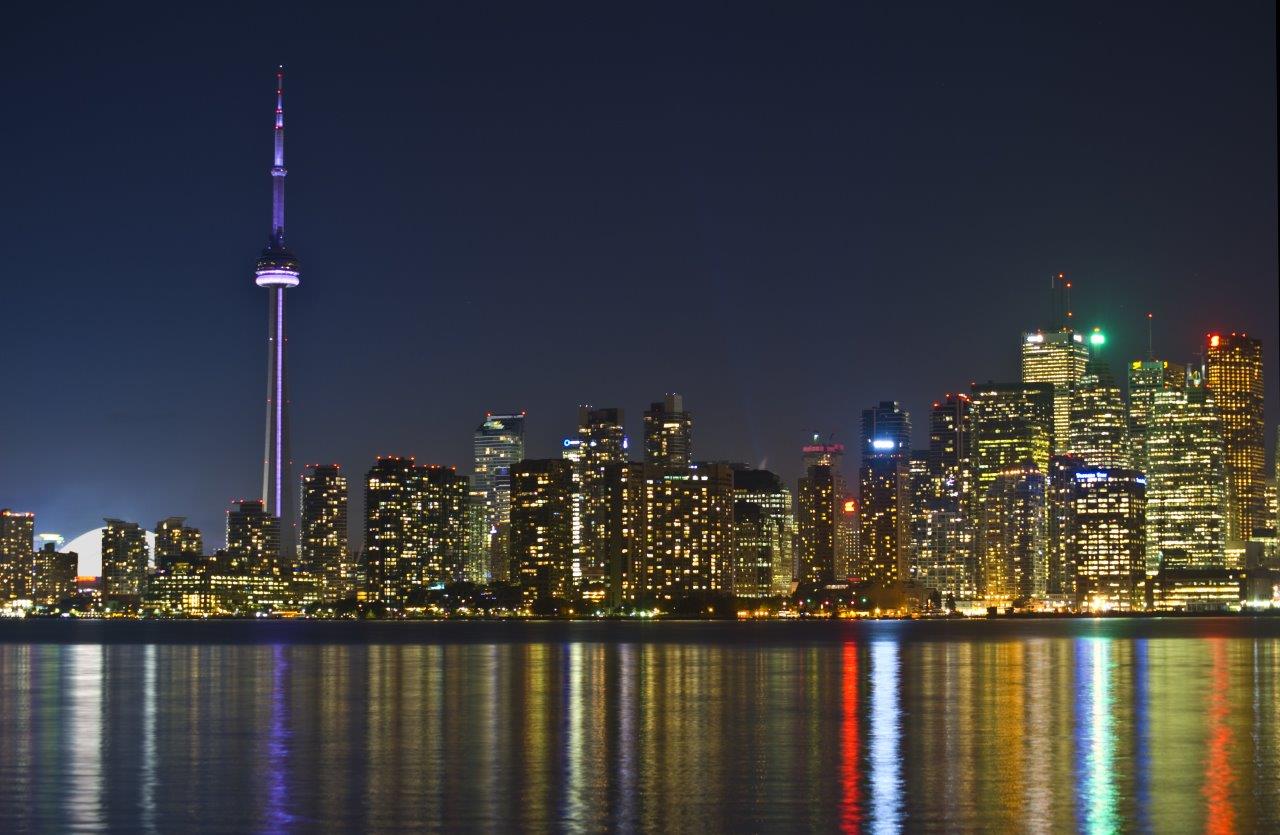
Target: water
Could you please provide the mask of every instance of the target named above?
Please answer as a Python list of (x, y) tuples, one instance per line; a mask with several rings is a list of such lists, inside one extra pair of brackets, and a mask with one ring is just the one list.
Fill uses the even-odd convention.
[(177, 831), (199, 826), (233, 831), (463, 829), (744, 831), (809, 830), (1274, 831), (1280, 828), (1280, 619), (1109, 620), (829, 623), (632, 623), (0, 622), (0, 829)]

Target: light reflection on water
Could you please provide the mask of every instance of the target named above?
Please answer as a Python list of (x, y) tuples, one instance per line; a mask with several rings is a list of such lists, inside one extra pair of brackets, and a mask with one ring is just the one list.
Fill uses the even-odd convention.
[(1106, 832), (1120, 830), (1275, 831), (1280, 819), (1280, 623), (1207, 620), (1181, 623), (803, 624), (607, 624), (414, 626), (357, 633), (363, 642), (329, 642), (314, 626), (262, 634), (237, 625), (218, 643), (183, 627), (124, 624), (96, 644), (62, 626), (0, 632), (0, 817), (10, 829), (175, 831), (206, 823), (232, 830), (506, 828), (594, 831), (834, 829), (883, 832), (925, 828)]

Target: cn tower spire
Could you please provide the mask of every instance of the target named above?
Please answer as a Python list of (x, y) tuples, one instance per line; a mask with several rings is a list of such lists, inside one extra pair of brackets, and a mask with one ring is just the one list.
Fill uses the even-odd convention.
[(282, 240), (284, 231), (285, 219), (284, 213), (285, 179), (287, 172), (284, 161), (283, 67), (279, 66), (276, 73), (276, 101), (274, 131), (274, 161), (272, 170), (273, 186), (272, 237)]

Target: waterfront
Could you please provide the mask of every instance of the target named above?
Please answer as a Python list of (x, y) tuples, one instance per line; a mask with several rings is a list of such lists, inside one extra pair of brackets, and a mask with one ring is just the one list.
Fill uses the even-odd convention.
[(902, 829), (1244, 831), (1280, 826), (1280, 620), (1242, 618), (1028, 620), (1024, 621), (725, 623), (542, 622), (418, 623), (9, 621), (0, 627), (0, 816), (15, 829), (132, 829), (168, 831), (204, 825), (226, 830), (351, 829), (761, 830)]

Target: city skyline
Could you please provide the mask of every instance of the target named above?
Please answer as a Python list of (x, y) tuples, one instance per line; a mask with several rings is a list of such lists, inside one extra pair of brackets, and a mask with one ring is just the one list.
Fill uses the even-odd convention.
[[(606, 245), (551, 235), (535, 246), (505, 215), (518, 213), (538, 183), (536, 166), (508, 147), (505, 163), (486, 158), (507, 174), (519, 173), (495, 217), (463, 198), (454, 221), (409, 211), (408, 194), (467, 195), (451, 175), (415, 167), (411, 179), (379, 158), (363, 156), (352, 134), (324, 117), (327, 103), (353, 108), (352, 80), (338, 82), (303, 56), (238, 57), (228, 79), (182, 78), (195, 91), (168, 97), (165, 109), (191, 158), (209, 161), (207, 170), (158, 159), (193, 191), (176, 220), (146, 201), (110, 209), (155, 233), (141, 236), (163, 269), (124, 254), (78, 224), (85, 210), (73, 200), (56, 226), (92, 255), (88, 265), (56, 265), (57, 283), (80, 292), (52, 321), (68, 332), (52, 335), (36, 310), (54, 309), (46, 288), (15, 287), (14, 298), (34, 313), (4, 333), (15, 381), (26, 390), (71, 393), (5, 416), (0, 505), (36, 512), (39, 528), (72, 537), (108, 516), (142, 522), (185, 513), (214, 543), (232, 498), (255, 494), (253, 410), (259, 409), (261, 318), (243, 283), (245, 247), (259, 239), (263, 73), (284, 57), (299, 85), (304, 129), (293, 207), (314, 290), (297, 309), (294, 369), (298, 418), (295, 462), (341, 462), (351, 474), (362, 473), (377, 453), (469, 469), (469, 425), (494, 408), (528, 409), (530, 458), (557, 454), (559, 441), (573, 433), (575, 406), (587, 402), (629, 410), (627, 435), (641, 439), (641, 407), (666, 392), (680, 391), (698, 417), (698, 459), (744, 461), (774, 469), (793, 486), (802, 470), (797, 448), (812, 432), (858, 447), (858, 415), (869, 404), (891, 398), (916, 417), (912, 448), (923, 448), (928, 403), (971, 383), (1017, 381), (1017, 339), (1047, 319), (1043, 279), (1060, 270), (1076, 279), (1077, 323), (1105, 328), (1113, 374), (1145, 355), (1148, 309), (1155, 314), (1155, 356), (1177, 363), (1192, 361), (1207, 330), (1246, 331), (1260, 337), (1272, 361), (1276, 345), (1273, 175), (1263, 192), (1261, 216), (1237, 223), (1230, 235), (1208, 210), (1224, 192), (1178, 220), (1211, 239), (1191, 247), (1154, 227), (1111, 233), (1106, 208), (1068, 189), (1077, 202), (1057, 217), (1073, 234), (1051, 229), (1046, 216), (1009, 250), (1005, 238), (967, 237), (951, 281), (926, 280), (933, 271), (900, 240), (863, 249), (863, 264), (844, 249), (878, 223), (916, 213), (929, 238), (953, 248), (972, 222), (914, 206), (910, 211), (875, 189), (853, 214), (862, 220), (839, 232), (851, 213), (832, 207), (848, 189), (817, 185), (790, 155), (766, 153), (767, 139), (799, 141), (795, 134), (742, 134), (775, 175), (797, 173), (809, 195), (773, 202), (766, 179), (750, 179), (750, 205), (759, 214), (748, 223), (724, 201), (730, 193), (726, 176), (704, 177), (705, 203), (670, 181), (680, 207), (701, 221), (704, 247), (670, 232), (653, 251), (673, 274), (620, 264), (617, 285), (627, 288), (601, 303), (586, 303), (577, 295), (595, 269), (579, 255), (631, 252), (653, 224), (606, 234)], [(476, 365), (445, 363), (469, 307), (488, 295), (553, 321), (575, 317), (598, 350), (577, 358), (564, 337), (521, 327), (527, 346), (499, 339), (495, 355), (476, 348)], [(616, 322), (601, 321), (610, 303), (642, 298), (646, 280), (658, 291), (691, 288), (671, 332), (681, 335), (668, 347), (634, 337), (614, 346), (607, 336), (632, 332), (641, 318), (617, 304)], [(845, 312), (833, 336), (820, 338), (815, 349), (830, 358), (820, 373), (806, 353), (788, 346), (805, 327), (814, 293)], [(101, 102), (75, 101), (72, 112), (109, 120), (118, 135), (134, 138), (124, 116), (141, 87), (93, 88)], [(744, 236), (768, 231), (783, 249), (807, 239), (796, 210), (822, 227), (817, 253), (791, 263)], [(131, 156), (95, 172), (84, 188), (116, 195), (123, 188)], [(422, 68), (391, 85), (419, 79), (444, 106), (426, 111), (459, 114), (437, 78)], [(1252, 119), (1274, 146), (1274, 112), (1247, 118), (1243, 102), (1221, 103), (1236, 125)], [(344, 159), (377, 159), (361, 191), (340, 177)], [(1266, 363), (1267, 443), (1275, 441), (1276, 362)], [(515, 251), (497, 261), (478, 231), (492, 225)], [(20, 270), (25, 259), (42, 252), (38, 233), (9, 247)], [(602, 231), (563, 201), (565, 226)], [(915, 280), (912, 299), (886, 296), (883, 285)], [(1238, 147), (1226, 132), (1195, 137), (1212, 147)], [(387, 385), (393, 379), (421, 380), (425, 395)], [(605, 200), (604, 188), (574, 181), (586, 199)], [(122, 395), (104, 402), (97, 380), (112, 380)], [(367, 223), (350, 210), (357, 204), (383, 207)], [(727, 138), (716, 125), (700, 124), (701, 139)], [(99, 283), (106, 283), (118, 298), (100, 309)], [(166, 249), (176, 242), (196, 256), (180, 262)], [(164, 311), (177, 305), (185, 325), (175, 330)], [(461, 283), (482, 295), (469, 301), (448, 287)], [(952, 283), (1002, 304), (981, 306)], [(1229, 268), (1241, 250), (1253, 253), (1251, 266)], [(717, 157), (700, 152), (696, 168), (714, 169)], [(956, 201), (972, 192), (953, 183), (945, 196)], [(766, 254), (762, 270), (743, 264), (749, 254)], [(17, 206), (36, 197), (17, 180)], [(503, 193), (491, 181), (468, 199)], [(100, 211), (96, 220), (104, 231), (121, 222)], [(444, 237), (469, 228), (471, 237), (449, 246)], [(649, 150), (665, 161), (674, 149), (659, 142)], [(600, 27), (626, 46), (631, 40), (615, 26)], [(863, 312), (897, 304), (896, 318)], [(1161, 192), (1131, 197), (1134, 212)], [(407, 289), (409, 311), (388, 307)], [(851, 184), (836, 154), (821, 154)], [(175, 263), (185, 276), (174, 291), (169, 283)], [(423, 253), (411, 270), (387, 269)], [(404, 138), (396, 140), (397, 166), (405, 163)], [(1156, 165), (1167, 178), (1177, 154)], [(376, 89), (362, 107), (385, 103)], [(655, 161), (631, 147), (642, 168)], [(984, 204), (1008, 221), (1013, 210)], [(137, 189), (147, 196), (154, 185), (144, 178)], [(215, 208), (235, 223), (201, 213)], [(417, 340), (386, 335), (404, 328)]]

